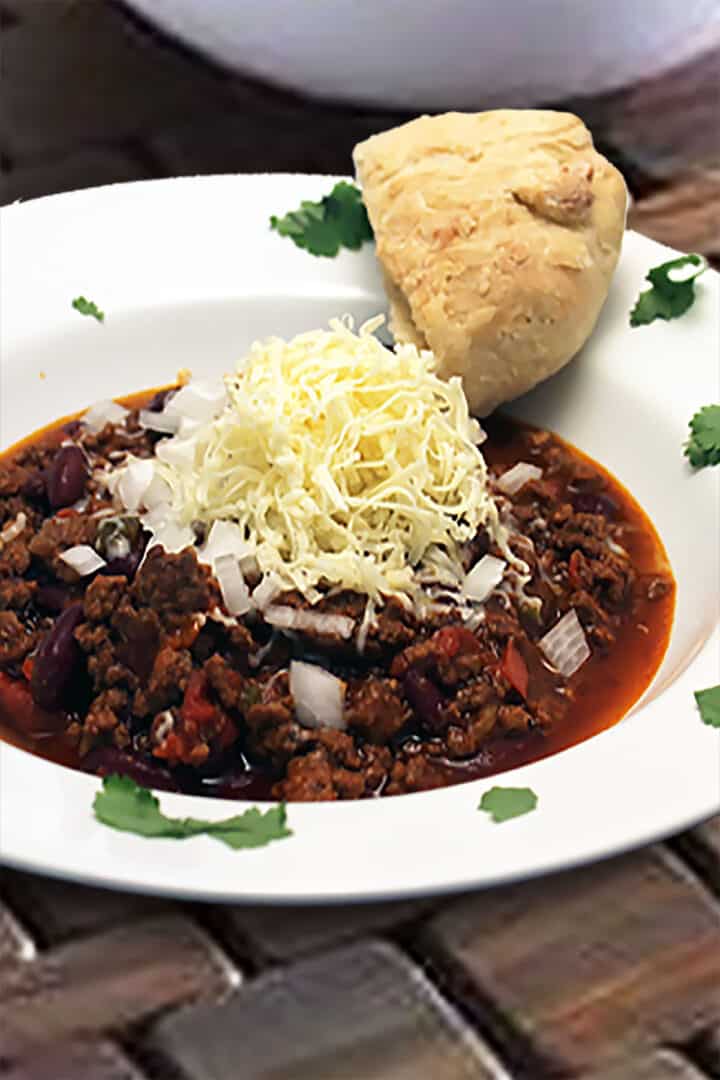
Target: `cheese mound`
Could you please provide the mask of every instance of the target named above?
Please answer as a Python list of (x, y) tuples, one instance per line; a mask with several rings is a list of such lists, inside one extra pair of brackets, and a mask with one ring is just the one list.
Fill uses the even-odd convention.
[(351, 320), (332, 320), (329, 329), (306, 332), (287, 342), (277, 338), (254, 344), (234, 375), (225, 376), (226, 400), (214, 417), (206, 422), (191, 421), (189, 430), (159, 444), (154, 470), (170, 491), (163, 512), (180, 526), (228, 520), (238, 525), (262, 573), (283, 589), (298, 589), (311, 603), (320, 598), (319, 585), (357, 591), (376, 601), (393, 595), (410, 604), (419, 599), (418, 573), (443, 557), (461, 567), (461, 547), (484, 525), (500, 543), (504, 532), (488, 488), (486, 465), (477, 444), (484, 437), (478, 422), (471, 418), (459, 377), (444, 381), (436, 375), (433, 355), (406, 344), (391, 352), (373, 335), (382, 318), (366, 323), (356, 335)]

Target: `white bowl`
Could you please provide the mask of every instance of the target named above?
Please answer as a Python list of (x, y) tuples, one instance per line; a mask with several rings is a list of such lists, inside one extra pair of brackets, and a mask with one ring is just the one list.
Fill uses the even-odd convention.
[[(482, 886), (599, 858), (678, 829), (720, 810), (720, 731), (701, 723), (692, 692), (719, 682), (718, 567), (717, 548), (720, 468), (691, 472), (682, 452), (688, 421), (699, 406), (717, 399), (718, 274), (702, 277), (696, 304), (682, 319), (631, 330), (628, 315), (648, 269), (672, 256), (670, 250), (629, 232), (606, 306), (584, 352), (558, 376), (512, 406), (517, 415), (552, 428), (607, 466), (647, 508), (665, 543), (678, 585), (675, 621), (667, 654), (648, 692), (616, 726), (569, 750), (491, 779), (403, 797), (330, 804), (291, 804), (288, 812), (294, 837), (255, 851), (234, 852), (206, 836), (187, 841), (148, 840), (102, 827), (91, 816), (98, 780), (0, 743), (0, 858), (17, 866), (124, 888), (219, 900), (320, 901), (381, 898)], [(168, 383), (183, 366), (210, 375), (231, 369), (255, 337), (295, 334), (346, 311), (361, 321), (384, 307), (385, 299), (372, 246), (331, 259), (315, 259), (268, 229), (268, 217), (328, 191), (331, 178), (277, 175), (197, 178), (115, 186), (48, 198), (2, 210), (0, 258), (0, 427), (3, 447), (52, 420), (102, 398)], [(482, 793), (495, 784), (532, 787), (540, 797), (537, 812), (497, 826), (476, 809)], [(167, 794), (161, 804), (170, 815), (220, 818), (237, 813), (247, 804)], [(78, 316), (69, 303), (78, 293), (90, 297), (107, 312), (104, 325)]]
[(704, 43), (720, 25), (720, 8), (715, 0), (605, 0), (601, 3), (573, 0), (390, 0), (155, 0), (127, 0), (139, 13), (231, 68), (320, 98), (415, 110), (527, 105), (595, 93), (632, 83), (685, 61), (693, 54), (702, 31)]

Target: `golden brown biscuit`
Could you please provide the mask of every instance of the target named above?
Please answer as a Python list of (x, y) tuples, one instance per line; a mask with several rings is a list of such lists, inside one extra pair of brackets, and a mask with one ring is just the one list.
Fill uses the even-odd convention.
[(588, 130), (575, 115), (551, 111), (502, 110), (475, 114), (451, 113), (418, 119), (368, 139), (355, 147), (354, 158), (386, 280), (395, 337), (434, 350), (442, 376), (461, 375), (472, 410), (482, 416), (556, 372), (575, 355), (591, 333), (603, 304), (619, 254), (625, 220), (626, 188), (621, 174), (595, 150)]

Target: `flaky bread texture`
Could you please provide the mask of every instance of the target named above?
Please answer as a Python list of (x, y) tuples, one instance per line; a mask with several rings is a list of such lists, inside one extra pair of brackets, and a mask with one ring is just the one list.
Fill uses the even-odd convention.
[(625, 222), (626, 188), (621, 174), (594, 148), (589, 131), (575, 115), (551, 111), (501, 110), (475, 114), (451, 113), (433, 117), (424, 116), (356, 145), (354, 158), (386, 283), (391, 310), (391, 326), (397, 340), (434, 350), (442, 377), (461, 375), (472, 411), (481, 417), (555, 373), (575, 355), (591, 333), (604, 302), (619, 255)]

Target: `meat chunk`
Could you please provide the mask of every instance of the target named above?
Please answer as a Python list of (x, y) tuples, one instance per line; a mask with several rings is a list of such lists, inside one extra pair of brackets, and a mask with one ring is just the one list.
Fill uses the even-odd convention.
[(371, 743), (386, 744), (404, 728), (410, 718), (410, 710), (401, 697), (397, 679), (368, 678), (362, 682), (351, 695), (346, 713), (348, 726)]
[(38, 640), (38, 633), (29, 628), (11, 611), (0, 611), (0, 665), (13, 664), (23, 660), (36, 647)]
[(29, 546), (30, 554), (63, 581), (74, 583), (78, 581), (78, 573), (58, 557), (66, 550), (77, 545), (93, 545), (97, 531), (97, 520), (86, 515), (77, 513), (71, 513), (66, 515), (56, 516), (45, 520), (39, 531), (31, 540)]
[(86, 619), (92, 622), (100, 622), (110, 619), (118, 607), (125, 592), (127, 583), (125, 577), (106, 576), (98, 576), (87, 588), (84, 599), (84, 612)]
[(178, 554), (167, 554), (158, 546), (149, 552), (134, 581), (131, 594), (138, 607), (147, 607), (153, 610), (168, 629), (175, 629), (180, 625), (184, 617), (190, 614), (204, 613), (218, 604), (220, 598), (218, 588), (213, 579), (209, 568), (198, 561), (193, 550), (188, 549)]
[(247, 690), (246, 679), (221, 656), (215, 653), (204, 665), (204, 669), (209, 685), (224, 708), (230, 711), (242, 712), (247, 699)]
[(146, 716), (160, 712), (174, 705), (179, 704), (187, 687), (193, 667), (191, 654), (186, 650), (176, 650), (164, 645), (157, 653), (147, 685), (140, 687), (136, 692), (133, 702), (133, 713), (140, 717)]

